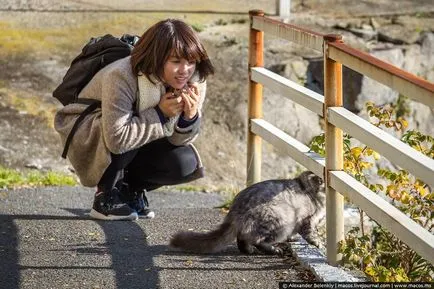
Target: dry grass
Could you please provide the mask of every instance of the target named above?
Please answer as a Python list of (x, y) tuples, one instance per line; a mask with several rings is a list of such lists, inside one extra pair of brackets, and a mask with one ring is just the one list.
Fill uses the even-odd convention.
[(6, 106), (11, 107), (19, 111), (19, 112), (36, 116), (42, 120), (48, 127), (53, 127), (54, 119), (54, 115), (58, 107), (54, 105), (50, 105), (45, 102), (42, 106), (43, 99), (34, 95), (28, 91), (14, 88), (14, 89), (7, 88), (3, 87), (2, 89), (0, 86), (0, 98)]
[[(27, 58), (27, 56), (37, 56), (43, 58), (49, 57), (54, 55), (64, 57), (66, 62), (70, 62), (69, 56), (78, 54), (82, 46), (93, 36), (103, 35), (108, 33), (118, 36), (127, 33), (140, 35), (150, 26), (160, 20), (168, 18), (177, 18), (182, 19), (194, 27), (200, 27), (205, 30), (206, 27), (215, 23), (225, 23), (236, 17), (232, 15), (179, 14), (149, 13), (98, 13), (96, 17), (84, 17), (78, 14), (65, 14), (66, 19), (61, 23), (60, 15), (47, 15), (47, 13), (35, 13), (32, 17), (33, 22), (25, 21), (19, 17), (3, 19), (0, 23), (0, 58), (18, 59)], [(38, 25), (44, 17), (51, 17), (60, 19), (52, 19), (53, 24), (42, 23)]]
[[(230, 21), (235, 18), (239, 19), (239, 16), (227, 15), (183, 14), (146, 13), (99, 13), (95, 15), (83, 13), (64, 14), (56, 13), (41, 13), (33, 12), (21, 17), (3, 14), (0, 23), (0, 66), (11, 67), (19, 67), (17, 63), (30, 63), (54, 58), (63, 65), (68, 65), (73, 58), (80, 53), (82, 47), (91, 37), (103, 35), (108, 33), (118, 36), (127, 33), (140, 35), (150, 26), (160, 20), (168, 18), (177, 18), (182, 19), (194, 27), (205, 29), (209, 26)], [(41, 117), (51, 128), (53, 123), (53, 116), (57, 106), (47, 103), (41, 105), (44, 100), (36, 95), (42, 92), (12, 87), (7, 79), (0, 79), (0, 100), (9, 106), (22, 112)]]

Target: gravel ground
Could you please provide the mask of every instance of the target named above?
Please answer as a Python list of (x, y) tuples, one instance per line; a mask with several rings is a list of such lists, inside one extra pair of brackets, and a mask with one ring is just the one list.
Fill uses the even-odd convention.
[(213, 228), (222, 220), (223, 215), (213, 207), (222, 203), (223, 195), (208, 193), (176, 192), (155, 192), (147, 194), (156, 213), (156, 218), (152, 220), (140, 220), (136, 222), (105, 222), (92, 220), (87, 216), (92, 199), (93, 191), (75, 187), (58, 188), (24, 189), (13, 191), (0, 191), (0, 258), (2, 262), (0, 269), (0, 289), (83, 288), (165, 288), (169, 289), (178, 288), (264, 288), (277, 289), (279, 280), (292, 281), (312, 281), (313, 275), (297, 263), (293, 257), (288, 256), (284, 259), (276, 256), (241, 256), (234, 243), (218, 255), (195, 255), (172, 250), (167, 246), (170, 236), (178, 230), (183, 229), (205, 230)]

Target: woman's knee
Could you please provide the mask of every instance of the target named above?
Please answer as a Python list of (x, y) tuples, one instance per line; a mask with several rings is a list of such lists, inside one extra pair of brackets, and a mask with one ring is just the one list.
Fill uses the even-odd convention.
[(122, 154), (115, 154), (111, 153), (111, 162), (110, 166), (114, 169), (117, 170), (121, 170), (125, 168), (133, 161), (136, 156), (138, 152), (138, 150), (131, 150), (133, 151), (129, 151)]
[(180, 178), (185, 177), (189, 175), (195, 171), (198, 165), (198, 161), (195, 153), (191, 147), (187, 146), (182, 146), (184, 147), (179, 147), (173, 150), (169, 153), (165, 162), (167, 167), (171, 168), (170, 170), (173, 175)]

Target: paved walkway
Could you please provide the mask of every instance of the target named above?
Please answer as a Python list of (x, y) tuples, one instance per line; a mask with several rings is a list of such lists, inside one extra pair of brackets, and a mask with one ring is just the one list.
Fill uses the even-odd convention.
[(88, 217), (89, 207), (93, 198), (93, 191), (77, 187), (25, 189), (13, 191), (0, 190), (0, 289), (35, 288), (52, 289), (69, 288), (187, 288), (278, 288), (278, 280), (295, 281), (306, 281), (309, 274), (291, 258), (284, 259), (276, 256), (241, 256), (234, 244), (225, 251), (216, 255), (200, 255), (188, 254), (172, 250), (167, 245), (170, 236), (179, 229), (193, 229), (198, 230), (211, 229), (222, 220), (223, 215), (213, 207), (222, 203), (224, 199), (220, 194), (200, 193), (180, 193), (152, 192), (148, 197), (156, 213), (156, 218), (152, 220), (142, 219), (136, 222), (113, 222), (95, 221)]

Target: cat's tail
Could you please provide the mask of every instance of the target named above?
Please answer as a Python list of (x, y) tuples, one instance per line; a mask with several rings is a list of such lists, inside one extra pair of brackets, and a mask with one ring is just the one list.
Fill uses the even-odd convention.
[(198, 253), (213, 253), (217, 252), (221, 250), (235, 239), (236, 235), (236, 231), (233, 225), (225, 220), (218, 228), (212, 231), (202, 233), (198, 232), (182, 231), (175, 234), (170, 241), (170, 247), (176, 248), (187, 251)]

